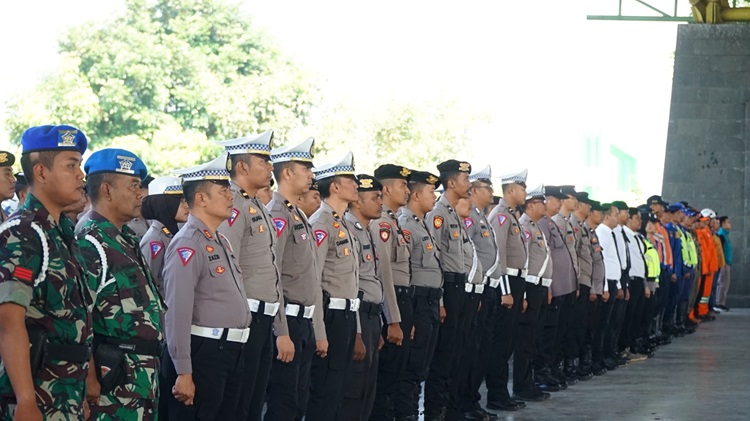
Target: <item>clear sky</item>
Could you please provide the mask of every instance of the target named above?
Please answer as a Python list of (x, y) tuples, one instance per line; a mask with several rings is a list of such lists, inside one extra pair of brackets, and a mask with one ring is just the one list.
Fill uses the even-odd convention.
[[(580, 154), (585, 136), (597, 136), (637, 157), (639, 168), (638, 182), (645, 195), (660, 190), (669, 110), (677, 23), (602, 22), (586, 21), (586, 14), (616, 13), (617, 0), (507, 2), (503, 1), (383, 0), (372, 2), (344, 0), (294, 0), (248, 1), (241, 2), (249, 15), (275, 39), (279, 47), (321, 78), (325, 97), (376, 105), (390, 98), (418, 99), (442, 96), (453, 98), (490, 116), (491, 121), (473, 129), (471, 150), (453, 152), (458, 157), (471, 160), (476, 167), (492, 163), (495, 175), (530, 168), (529, 184), (580, 183), (597, 175), (578, 171), (570, 154)], [(56, 66), (56, 41), (65, 28), (92, 20), (108, 19), (122, 6), (122, 0), (31, 0), (1, 3), (0, 52), (6, 59), (0, 70), (0, 100), (4, 103), (8, 94), (30, 89), (39, 77)], [(646, 15), (649, 11), (630, 1), (634, 5), (625, 11)], [(673, 1), (651, 0), (669, 9)], [(4, 133), (0, 135), (0, 145), (7, 142)]]

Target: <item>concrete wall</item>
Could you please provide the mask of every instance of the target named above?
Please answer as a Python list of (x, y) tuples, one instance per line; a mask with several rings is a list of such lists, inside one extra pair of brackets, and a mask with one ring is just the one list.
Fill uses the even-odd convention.
[(719, 214), (731, 216), (733, 227), (731, 237), (734, 251), (729, 306), (750, 306), (750, 282), (746, 279), (750, 273), (750, 253), (746, 252), (750, 241), (750, 165), (748, 153), (750, 146), (750, 24), (705, 25), (687, 24), (678, 27), (671, 107), (670, 113), (663, 184), (663, 197), (668, 201), (686, 200), (694, 207), (711, 208)]

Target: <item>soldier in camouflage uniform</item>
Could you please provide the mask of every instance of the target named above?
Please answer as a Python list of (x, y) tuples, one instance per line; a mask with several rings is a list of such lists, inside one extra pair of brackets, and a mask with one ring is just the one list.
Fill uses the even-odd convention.
[[(78, 202), (83, 194), (83, 173), (79, 167), (87, 145), (85, 134), (70, 126), (39, 126), (26, 130), (21, 139), (23, 154), (20, 161), (31, 187), (24, 204), (0, 229), (0, 347), (0, 418), (62, 420), (83, 418), (85, 409), (84, 398), (85, 382), (92, 339), (90, 309), (92, 298), (82, 276), (82, 270), (77, 263), (81, 257), (73, 236), (73, 225), (61, 212), (62, 208)], [(28, 334), (40, 329), (47, 337), (47, 352), (35, 373), (31, 371)]]
[[(116, 347), (124, 352), (124, 380), (110, 391), (99, 396), (100, 388), (97, 374), (105, 375), (91, 368), (87, 380), (87, 394), (93, 418), (100, 420), (144, 420), (155, 419), (157, 413), (159, 360), (161, 354), (164, 305), (145, 258), (141, 252), (137, 235), (125, 224), (140, 213), (142, 194), (140, 183), (146, 175), (146, 167), (136, 155), (123, 149), (103, 149), (94, 153), (86, 162), (87, 184), (93, 205), (89, 220), (77, 236), (87, 271), (89, 288), (97, 293), (92, 317), (94, 324), (94, 362), (98, 356), (95, 349), (108, 345)], [(96, 365), (104, 368), (105, 362)]]
[[(9, 152), (0, 150), (0, 202), (13, 198), (15, 190), (16, 178), (14, 177), (12, 167), (15, 162), (15, 156)], [(4, 222), (8, 216), (4, 210), (0, 208), (0, 222)]]

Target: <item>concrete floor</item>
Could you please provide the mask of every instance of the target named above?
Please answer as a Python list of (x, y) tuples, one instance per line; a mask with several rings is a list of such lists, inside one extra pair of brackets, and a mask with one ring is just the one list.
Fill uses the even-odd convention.
[(550, 420), (555, 419), (578, 420), (651, 420), (656, 421), (679, 420), (750, 420), (750, 309), (734, 309), (717, 316), (717, 320), (701, 326), (695, 334), (675, 339), (673, 343), (661, 348), (652, 359), (630, 365), (571, 387), (564, 391), (553, 393), (551, 398), (542, 403), (528, 403), (526, 408), (516, 412), (500, 412), (500, 420)]

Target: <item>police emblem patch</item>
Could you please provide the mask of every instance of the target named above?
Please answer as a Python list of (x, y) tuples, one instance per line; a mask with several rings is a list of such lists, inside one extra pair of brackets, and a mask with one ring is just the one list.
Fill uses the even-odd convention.
[(230, 216), (227, 220), (229, 226), (232, 227), (233, 224), (236, 220), (240, 213), (238, 209), (234, 208), (233, 208)]
[(463, 222), (466, 229), (471, 228), (469, 227), (473, 226), (473, 221), (472, 219), (467, 217), (468, 218), (464, 218)]
[(314, 231), (315, 239), (316, 243), (318, 247), (322, 244), (325, 239), (327, 238), (328, 234), (325, 230), (316, 230)]
[(411, 240), (411, 232), (407, 230), (403, 230), (404, 237), (407, 242), (410, 242)]
[(58, 130), (58, 147), (76, 147), (75, 137), (79, 131), (76, 130)]
[(178, 248), (177, 252), (182, 262), (183, 266), (186, 266), (191, 259), (195, 254), (195, 250), (191, 248), (185, 247), (181, 247), (183, 248)]
[(119, 155), (116, 157), (121, 168), (114, 169), (117, 172), (132, 174), (136, 173), (132, 169), (136, 159), (133, 157), (123, 156)]
[(162, 251), (163, 247), (163, 243), (156, 241), (152, 241), (149, 243), (150, 247), (151, 256), (152, 260), (156, 258), (158, 254)]
[(498, 221), (500, 226), (502, 226), (507, 220), (507, 216), (502, 214), (498, 215)]
[(433, 224), (434, 228), (438, 229), (442, 227), (443, 225), (443, 218), (440, 216), (435, 216), (433, 219)]
[(274, 218), (273, 220), (277, 234), (277, 237), (281, 237), (280, 236), (287, 225), (287, 221), (285, 219), (279, 218)]

